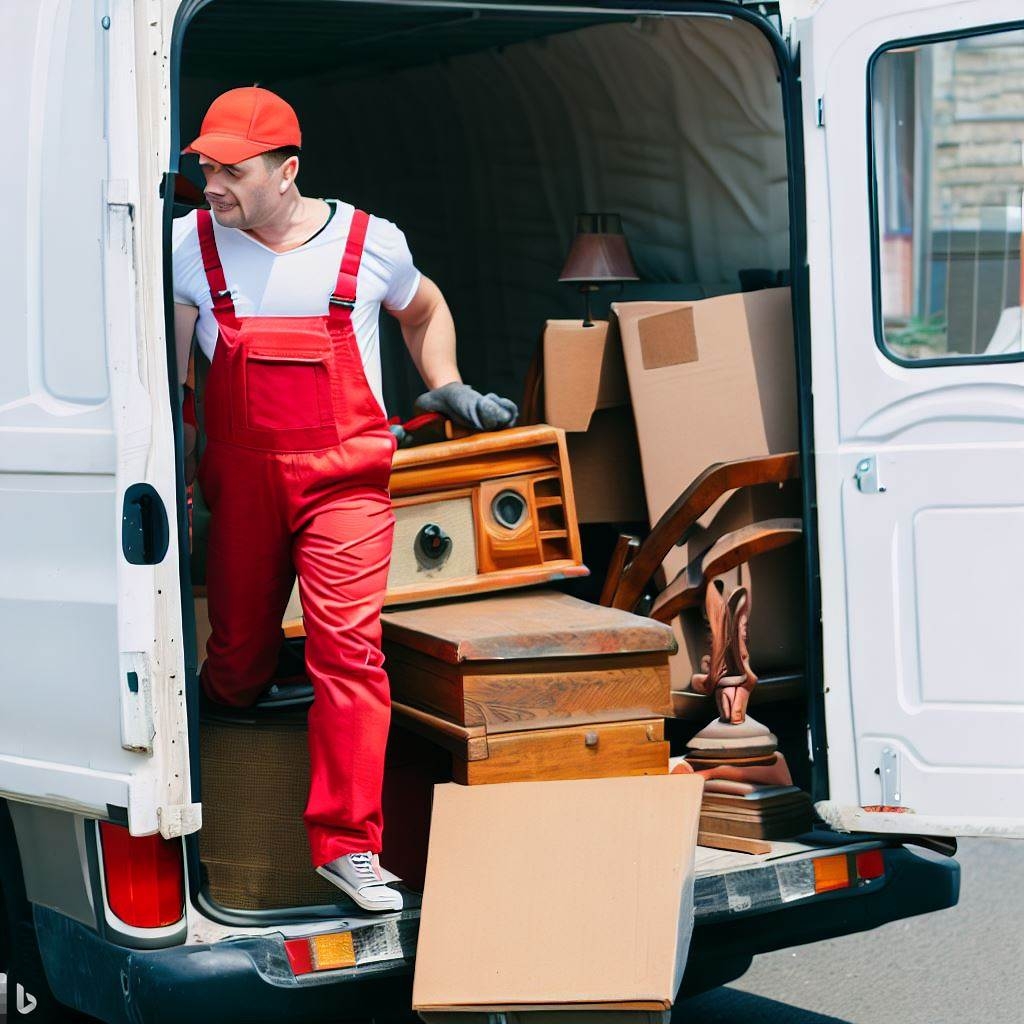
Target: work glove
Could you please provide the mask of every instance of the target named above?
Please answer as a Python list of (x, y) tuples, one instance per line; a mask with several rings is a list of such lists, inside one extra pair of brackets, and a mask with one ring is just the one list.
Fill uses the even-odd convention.
[(462, 425), (481, 430), (495, 430), (513, 426), (518, 416), (518, 409), (515, 402), (492, 393), (482, 395), (470, 386), (460, 382), (451, 382), (420, 395), (415, 401), (414, 408), (418, 413), (431, 412), (438, 413)]

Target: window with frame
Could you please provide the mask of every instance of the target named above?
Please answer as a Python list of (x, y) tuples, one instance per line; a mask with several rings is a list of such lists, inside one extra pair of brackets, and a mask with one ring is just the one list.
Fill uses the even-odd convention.
[(1024, 29), (937, 41), (899, 44), (876, 55), (870, 70), (873, 197), (876, 239), (876, 316), (879, 346), (896, 361), (920, 365), (943, 361), (1024, 358), (1022, 315), (1024, 292), (1022, 205), (1024, 201)]

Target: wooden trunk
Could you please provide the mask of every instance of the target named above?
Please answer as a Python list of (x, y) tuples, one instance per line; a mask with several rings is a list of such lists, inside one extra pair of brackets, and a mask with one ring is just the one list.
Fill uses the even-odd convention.
[(382, 616), (386, 665), (394, 699), (467, 728), (482, 727), (488, 736), (547, 728), (645, 719), (672, 715), (667, 658), (676, 645), (670, 628), (652, 620), (585, 602), (555, 591), (534, 591), (388, 611)]

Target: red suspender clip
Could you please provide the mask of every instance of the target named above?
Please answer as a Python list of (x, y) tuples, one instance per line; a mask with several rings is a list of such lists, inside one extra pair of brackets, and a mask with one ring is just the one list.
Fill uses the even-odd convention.
[(329, 307), (339, 307), (350, 312), (355, 306), (357, 277), (362, 255), (365, 238), (369, 222), (369, 215), (358, 208), (354, 212), (334, 291), (329, 300)]

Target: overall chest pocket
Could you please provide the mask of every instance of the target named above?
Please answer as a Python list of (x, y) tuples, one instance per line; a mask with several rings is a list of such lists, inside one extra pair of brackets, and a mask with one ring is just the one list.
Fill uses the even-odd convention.
[(334, 420), (327, 355), (321, 351), (278, 351), (251, 349), (245, 353), (244, 369), (246, 425), (253, 430), (291, 431), (333, 426)]

